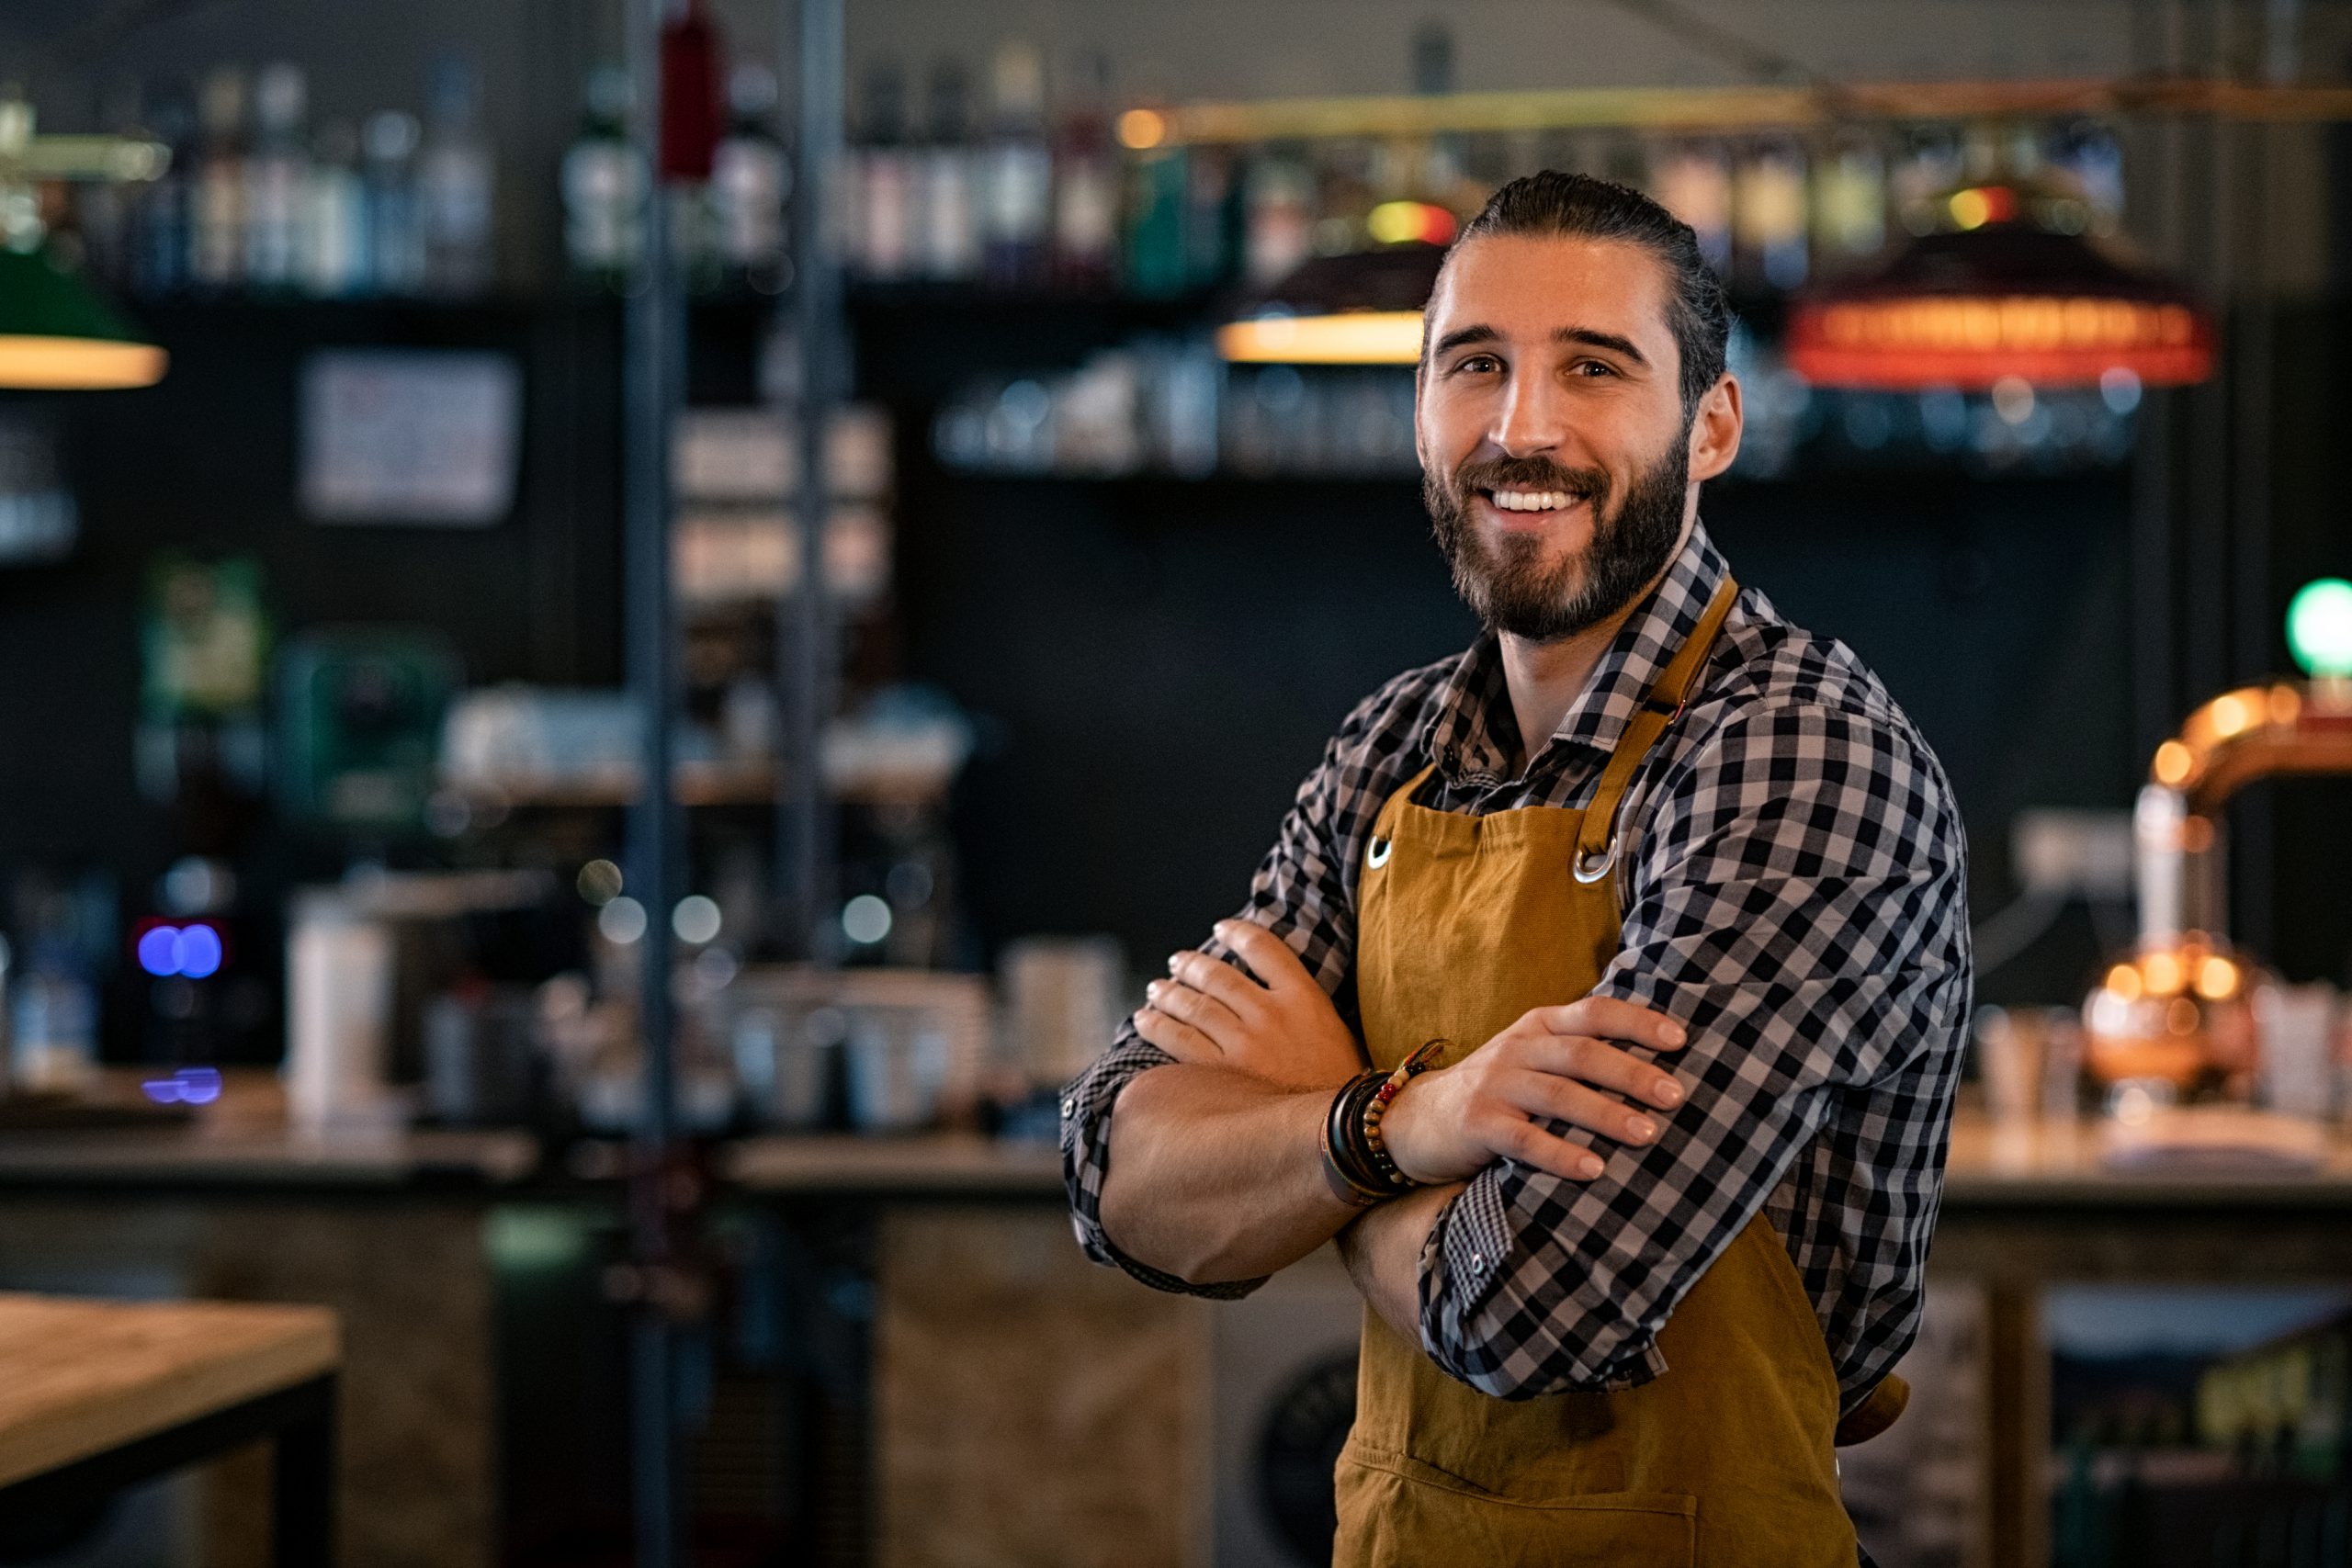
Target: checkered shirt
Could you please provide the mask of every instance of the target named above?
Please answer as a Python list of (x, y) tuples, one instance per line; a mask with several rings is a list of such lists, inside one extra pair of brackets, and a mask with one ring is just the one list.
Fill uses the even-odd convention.
[[(1687, 1025), (1691, 1044), (1667, 1062), (1690, 1093), (1646, 1149), (1587, 1135), (1608, 1159), (1600, 1179), (1571, 1182), (1508, 1159), (1488, 1166), (1443, 1208), (1419, 1262), (1422, 1345), (1438, 1366), (1476, 1389), (1506, 1398), (1635, 1386), (1666, 1370), (1655, 1338), (1676, 1304), (1760, 1209), (1784, 1242), (1815, 1305), (1849, 1408), (1888, 1371), (1915, 1337), (1972, 991), (1963, 830), (1947, 780), (1921, 736), (1850, 649), (1787, 624), (1758, 592), (1741, 592), (1692, 700), (1639, 770), (1620, 812), (1623, 945), (1595, 991), (1662, 1010)], [(1515, 777), (1516, 731), (1495, 641), (1394, 679), (1355, 708), (1301, 788), (1240, 912), (1290, 942), (1353, 1025), (1357, 879), (1376, 812), (1429, 760), (1438, 764), (1431, 806), (1472, 813), (1589, 803), (1611, 748), (1725, 575), (1727, 563), (1698, 527), (1654, 596), (1627, 621), (1550, 743)], [(1170, 1059), (1126, 1027), (1063, 1097), (1062, 1155), (1076, 1232), (1086, 1253), (1159, 1288), (1230, 1299), (1258, 1282), (1193, 1287), (1122, 1256), (1099, 1217), (1115, 1096), (1139, 1073)]]

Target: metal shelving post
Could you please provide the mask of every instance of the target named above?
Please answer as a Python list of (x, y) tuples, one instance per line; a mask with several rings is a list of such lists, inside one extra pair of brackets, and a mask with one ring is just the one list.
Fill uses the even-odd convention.
[(645, 1074), (631, 1165), (629, 1201), (633, 1289), (632, 1448), (638, 1568), (670, 1568), (685, 1559), (677, 1421), (681, 1230), (691, 1208), (674, 1113), (672, 913), (679, 891), (683, 824), (674, 798), (672, 739), (682, 703), (671, 589), (671, 440), (683, 394), (684, 290), (672, 243), (666, 187), (661, 176), (662, 51), (666, 0), (628, 0), (624, 14), (626, 60), (634, 92), (633, 153), (650, 176), (639, 276), (627, 301), (624, 329), (624, 600), (627, 682), (643, 725), (640, 788), (628, 814), (626, 885), (643, 908), (639, 1009)]

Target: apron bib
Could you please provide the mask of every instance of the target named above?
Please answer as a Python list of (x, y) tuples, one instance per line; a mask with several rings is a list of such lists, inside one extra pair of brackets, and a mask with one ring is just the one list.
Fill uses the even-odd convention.
[[(1637, 1389), (1503, 1401), (1453, 1380), (1368, 1309), (1363, 1319), (1357, 1419), (1337, 1468), (1337, 1568), (1602, 1564), (1623, 1568), (1770, 1563), (1774, 1568), (1853, 1568), (1856, 1535), (1839, 1496), (1833, 1446), (1840, 1392), (1815, 1311), (1781, 1240), (1759, 1213), (1684, 1297), (1657, 1337), (1670, 1370)], [(1388, 800), (1376, 819), (1360, 885), (1357, 979), (1365, 1042), (1373, 1065), (1388, 1069), (1429, 1038), (1483, 1043), (1534, 1007), (1567, 1003), (1589, 994), (1620, 945), (1613, 818), (1633, 773), (1688, 699), (1737, 591), (1728, 580), (1623, 734), (1588, 809), (1530, 807), (1476, 817), (1414, 805), (1429, 768)]]

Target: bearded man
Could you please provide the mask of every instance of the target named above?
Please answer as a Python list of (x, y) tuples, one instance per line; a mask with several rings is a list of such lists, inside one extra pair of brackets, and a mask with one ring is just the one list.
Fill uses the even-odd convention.
[(1838, 1496), (1834, 1446), (1882, 1428), (1902, 1403), (1890, 1370), (1915, 1336), (1971, 996), (1962, 829), (1946, 780), (1923, 739), (1851, 649), (1787, 624), (1759, 592), (1741, 589), (1697, 515), (1701, 486), (1734, 462), (1742, 432), (1741, 388), (1724, 366), (1730, 311), (1690, 229), (1634, 190), (1549, 172), (1501, 188), (1450, 252), (1426, 311), (1415, 421), (1428, 506), (1459, 591), (1487, 628), (1466, 653), (1393, 679), (1351, 713), (1301, 789), (1239, 916), (1171, 963), (1120, 1039), (1065, 1095), (1063, 1152), (1078, 1236), (1089, 1254), (1159, 1288), (1231, 1298), (1334, 1238), (1365, 1301), (1357, 1418), (1339, 1464), (1337, 1563), (1847, 1564), (1860, 1551)]

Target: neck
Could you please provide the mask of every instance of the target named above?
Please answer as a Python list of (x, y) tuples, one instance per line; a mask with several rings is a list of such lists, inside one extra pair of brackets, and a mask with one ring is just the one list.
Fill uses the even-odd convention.
[(1498, 638), (1500, 656), (1521, 742), (1520, 766), (1522, 772), (1541, 751), (1589, 684), (1600, 660), (1637, 606), (1645, 603), (1689, 543), (1693, 519), (1688, 514), (1668, 564), (1623, 605), (1604, 618), (1566, 637), (1539, 642), (1503, 632)]

